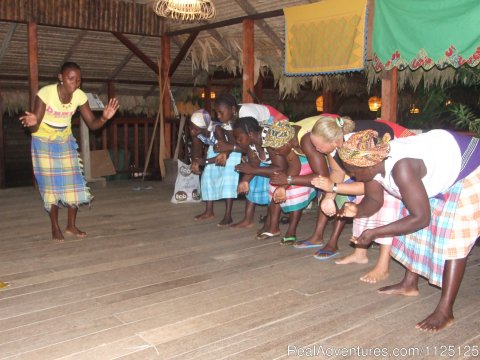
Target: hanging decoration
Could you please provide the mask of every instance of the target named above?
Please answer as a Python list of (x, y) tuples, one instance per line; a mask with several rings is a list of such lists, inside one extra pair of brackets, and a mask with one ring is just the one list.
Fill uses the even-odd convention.
[(381, 106), (381, 100), (379, 97), (373, 96), (374, 97), (370, 97), (368, 101), (368, 105), (371, 112), (376, 112)]
[(324, 110), (324, 100), (323, 96), (318, 96), (316, 100), (316, 110), (319, 112), (323, 112)]
[(474, 67), (480, 64), (480, 40), (479, 33), (480, 1), (474, 0), (441, 1), (435, 0), (389, 0), (387, 1), (375, 1), (372, 47), (372, 60), (375, 71), (390, 70), (395, 67), (402, 70), (408, 67), (412, 70), (422, 69), (429, 70), (436, 66), (439, 70), (449, 67), (458, 68), (463, 65)]
[(154, 0), (153, 7), (155, 13), (160, 16), (172, 19), (176, 21), (188, 22), (203, 21), (214, 18), (216, 13), (214, 5), (211, 0)]

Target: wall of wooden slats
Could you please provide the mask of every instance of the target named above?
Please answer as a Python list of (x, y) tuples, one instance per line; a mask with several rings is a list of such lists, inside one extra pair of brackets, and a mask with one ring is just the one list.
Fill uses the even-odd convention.
[(57, 26), (101, 31), (118, 32), (122, 33), (155, 36), (161, 36), (161, 18), (154, 13), (151, 6), (113, 0), (0, 0), (0, 20), (5, 21), (25, 22), (34, 21), (41, 25)]

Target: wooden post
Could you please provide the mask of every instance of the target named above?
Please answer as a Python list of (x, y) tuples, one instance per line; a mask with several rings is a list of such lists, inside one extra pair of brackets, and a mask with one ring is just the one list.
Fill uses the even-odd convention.
[(253, 94), (254, 88), (254, 21), (251, 19), (246, 19), (242, 21), (243, 29), (243, 80), (242, 103), (252, 103), (254, 98), (248, 93), (249, 89)]
[(323, 112), (326, 113), (335, 113), (334, 106), (334, 97), (332, 92), (330, 91), (326, 91), (322, 93), (323, 99)]
[(382, 77), (381, 92), (382, 93), (381, 98), (382, 102), (381, 111), (381, 119), (393, 122), (397, 122), (397, 116), (398, 94), (398, 72), (397, 68), (393, 68), (392, 70), (384, 72)]
[(5, 139), (3, 121), (3, 100), (1, 92), (0, 93), (0, 188), (5, 188), (6, 186), (5, 170), (6, 166), (6, 154)]
[(30, 102), (30, 110), (34, 110), (34, 105), (35, 97), (38, 91), (39, 86), (38, 65), (38, 38), (37, 23), (30, 21), (27, 26), (28, 38), (28, 46), (29, 78)]
[(204, 102), (204, 109), (209, 113), (211, 113), (211, 87), (210, 78), (208, 78), (207, 81), (206, 85), (204, 89), (204, 95), (205, 93)]
[[(164, 136), (165, 144), (165, 158), (171, 158), (171, 124), (167, 121), (171, 116), (170, 88), (170, 81), (168, 77), (170, 64), (170, 37), (166, 35), (162, 36), (161, 47), (162, 52), (161, 55), (161, 78), (162, 84), (159, 85), (161, 87), (165, 81), (167, 81), (163, 101), (163, 111), (165, 122), (164, 129), (160, 129), (160, 136)], [(159, 91), (161, 94), (162, 89), (160, 87)]]
[[(111, 123), (115, 119), (112, 119), (103, 127), (102, 132), (102, 147), (105, 151), (108, 147), (107, 132), (110, 132), (110, 143), (113, 136), (112, 129), (113, 127)], [(107, 86), (107, 95), (108, 101), (112, 98), (116, 97), (115, 96), (115, 89), (113, 81), (108, 81)]]
[(263, 103), (263, 77), (260, 73), (259, 76), (256, 85), (255, 83), (254, 91), (255, 95), (260, 103)]

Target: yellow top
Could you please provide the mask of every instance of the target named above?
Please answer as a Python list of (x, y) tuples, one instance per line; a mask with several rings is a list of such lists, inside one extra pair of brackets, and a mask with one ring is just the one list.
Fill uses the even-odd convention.
[[(71, 101), (67, 104), (61, 103), (58, 93), (57, 84), (51, 84), (40, 89), (37, 95), (46, 105), (45, 113), (39, 128), (32, 136), (51, 138), (56, 135), (57, 136), (64, 137), (71, 134), (71, 119), (78, 107), (84, 105), (88, 100), (86, 94), (80, 89), (78, 89), (73, 93)], [(50, 127), (52, 126), (58, 128), (67, 128), (61, 130)]]
[[(313, 127), (319, 118), (321, 116), (317, 115), (315, 116), (309, 117), (294, 123), (295, 122), (289, 123), (293, 126), (301, 127), (300, 128), (300, 129), (297, 136), (299, 146), (300, 146), (303, 136), (311, 132)], [(294, 152), (298, 154), (296, 155), (300, 155), (304, 156), (304, 154), (299, 152), (294, 149)]]

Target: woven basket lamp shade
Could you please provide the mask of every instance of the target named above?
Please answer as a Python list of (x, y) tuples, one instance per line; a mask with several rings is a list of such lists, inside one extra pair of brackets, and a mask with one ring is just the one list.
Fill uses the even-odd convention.
[(379, 97), (373, 96), (374, 97), (370, 97), (368, 101), (368, 104), (370, 111), (375, 112), (381, 107), (381, 100)]
[(211, 19), (215, 17), (215, 8), (213, 4), (210, 0), (155, 0), (153, 6), (154, 11), (157, 15), (179, 21), (190, 22), (201, 21)]
[(318, 96), (316, 100), (316, 108), (318, 112), (323, 112), (324, 108), (324, 100), (323, 96)]

